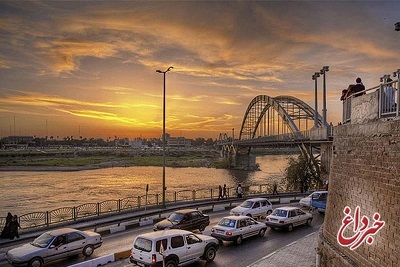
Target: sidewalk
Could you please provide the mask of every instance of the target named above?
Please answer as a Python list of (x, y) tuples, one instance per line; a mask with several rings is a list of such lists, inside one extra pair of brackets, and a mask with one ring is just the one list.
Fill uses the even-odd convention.
[(316, 255), (316, 251), (315, 249), (317, 245), (318, 231), (308, 235), (299, 240), (292, 243), (275, 252), (272, 253), (264, 257), (250, 265), (247, 267), (273, 267), (277, 266), (298, 267), (315, 267)]

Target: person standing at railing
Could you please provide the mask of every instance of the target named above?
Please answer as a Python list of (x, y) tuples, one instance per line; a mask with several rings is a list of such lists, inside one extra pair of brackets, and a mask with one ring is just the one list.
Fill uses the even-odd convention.
[(223, 199), (223, 190), (221, 185), (219, 185), (219, 190), (218, 201), (221, 199)]
[(241, 184), (238, 184), (237, 191), (237, 198), (242, 198), (243, 194), (243, 190)]
[(226, 198), (227, 200), (227, 191), (226, 184), (224, 184), (223, 189), (223, 198)]
[(5, 225), (2, 232), (1, 233), (1, 238), (9, 238), (10, 234), (10, 222), (11, 222), (13, 217), (11, 213), (9, 211), (6, 218), (6, 220)]
[(392, 88), (392, 79), (390, 78), (388, 78), (386, 82), (388, 83), (383, 87), (384, 93), (383, 91), (384, 95), (382, 106), (382, 109), (384, 113), (388, 112), (392, 112), (396, 110), (395, 95), (396, 90), (393, 86)]
[(19, 223), (17, 215), (14, 215), (10, 223), (9, 222), (10, 232), (10, 240), (13, 240), (15, 236), (16, 237), (18, 238), (20, 237), (18, 231), (19, 228), (21, 228)]

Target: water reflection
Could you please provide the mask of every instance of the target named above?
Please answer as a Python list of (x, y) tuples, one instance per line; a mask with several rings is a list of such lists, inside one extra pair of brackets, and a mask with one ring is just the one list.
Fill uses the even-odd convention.
[[(36, 211), (46, 211), (68, 206), (75, 206), (86, 203), (94, 203), (106, 200), (119, 199), (128, 197), (145, 195), (146, 184), (149, 184), (149, 194), (161, 193), (162, 183), (162, 167), (129, 167), (125, 168), (113, 168), (72, 172), (0, 172), (0, 209), (3, 213), (9, 211), (16, 215)], [(244, 187), (251, 184), (264, 184), (282, 180), (283, 174), (287, 161), (287, 155), (269, 155), (256, 158), (261, 171), (248, 171), (205, 168), (166, 168), (166, 179), (167, 193), (172, 194), (177, 191), (184, 190), (201, 190), (206, 191), (224, 184), (231, 188), (235, 188), (239, 182)]]

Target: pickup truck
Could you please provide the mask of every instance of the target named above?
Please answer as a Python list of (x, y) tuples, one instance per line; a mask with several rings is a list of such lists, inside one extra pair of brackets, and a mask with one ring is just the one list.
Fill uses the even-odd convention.
[(328, 195), (327, 191), (322, 193), (318, 194), (312, 196), (311, 206), (316, 209), (317, 209), (319, 213), (325, 213), (326, 207), (326, 203)]

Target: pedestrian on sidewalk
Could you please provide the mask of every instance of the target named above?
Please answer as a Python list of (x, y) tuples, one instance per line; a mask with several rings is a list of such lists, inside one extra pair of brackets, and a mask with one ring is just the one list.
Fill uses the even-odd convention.
[(225, 197), (226, 200), (227, 198), (227, 191), (226, 184), (224, 184), (223, 189), (223, 199)]
[(274, 181), (273, 184), (273, 195), (276, 195), (274, 194), (279, 195), (277, 189), (278, 185), (276, 181)]
[(241, 184), (238, 184), (237, 191), (237, 198), (242, 198), (243, 194), (243, 190)]
[(221, 185), (219, 185), (219, 192), (218, 201), (221, 199), (223, 199), (223, 192), (222, 194), (223, 190)]
[(11, 213), (9, 211), (6, 218), (6, 220), (5, 225), (1, 233), (1, 238), (9, 238), (10, 236), (10, 223), (13, 217)]
[(19, 228), (21, 228), (19, 223), (17, 215), (14, 215), (10, 223), (9, 222), (10, 232), (10, 240), (13, 240), (15, 236), (16, 237), (18, 238), (20, 237), (18, 231)]

